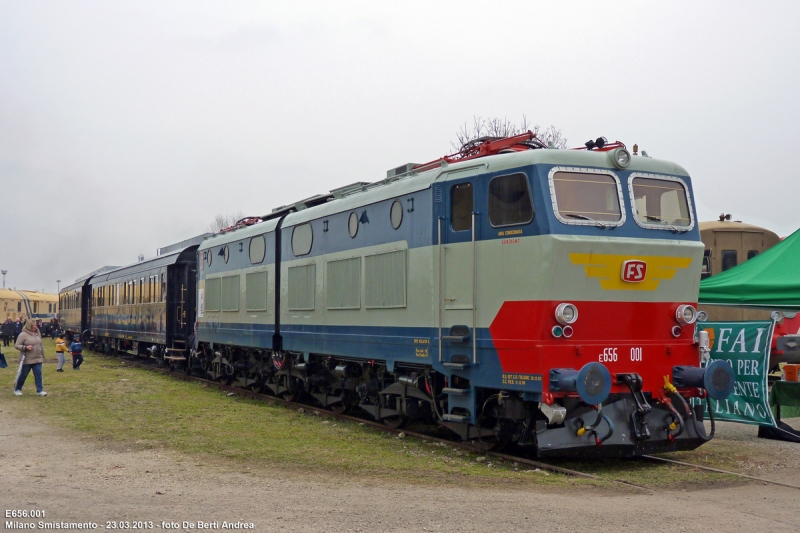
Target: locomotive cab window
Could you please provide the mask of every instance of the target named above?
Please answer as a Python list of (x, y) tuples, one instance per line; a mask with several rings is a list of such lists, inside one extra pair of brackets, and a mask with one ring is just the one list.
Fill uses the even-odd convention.
[(530, 193), (526, 176), (521, 173), (508, 176), (501, 176), (492, 179), (489, 184), (489, 198), (488, 208), (490, 223), (495, 227), (529, 223), (534, 216)]
[(573, 225), (591, 225), (603, 227), (607, 225), (621, 225), (624, 221), (624, 215), (621, 209), (621, 191), (618, 179), (612, 173), (602, 173), (580, 169), (556, 169), (551, 170), (550, 179), (551, 195), (556, 216), (563, 223)]
[(657, 229), (691, 228), (693, 224), (689, 206), (687, 189), (680, 180), (636, 176), (632, 178), (630, 187), (634, 214), (637, 222), (640, 226)]
[(472, 229), (473, 195), (473, 188), (471, 183), (463, 183), (452, 186), (451, 190), (451, 226), (454, 231), (460, 231)]

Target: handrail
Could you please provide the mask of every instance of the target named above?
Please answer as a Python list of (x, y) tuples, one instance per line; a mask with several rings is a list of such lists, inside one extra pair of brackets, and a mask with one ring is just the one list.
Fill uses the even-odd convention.
[(442, 224), (445, 217), (439, 217), (438, 220), (438, 309), (438, 337), (439, 361), (443, 362), (442, 343), (443, 301), (442, 282), (442, 231)]
[(473, 301), (472, 306), (472, 333), (473, 355), (473, 364), (477, 364), (477, 262), (476, 239), (476, 231), (477, 213), (473, 211), (472, 216), (472, 297)]

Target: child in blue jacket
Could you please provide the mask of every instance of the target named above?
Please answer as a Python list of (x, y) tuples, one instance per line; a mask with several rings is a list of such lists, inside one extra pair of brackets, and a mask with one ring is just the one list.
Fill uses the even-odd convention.
[(80, 336), (76, 335), (73, 340), (71, 344), (69, 349), (71, 353), (73, 362), (73, 370), (79, 370), (80, 366), (83, 362), (82, 351), (82, 346), (80, 340)]

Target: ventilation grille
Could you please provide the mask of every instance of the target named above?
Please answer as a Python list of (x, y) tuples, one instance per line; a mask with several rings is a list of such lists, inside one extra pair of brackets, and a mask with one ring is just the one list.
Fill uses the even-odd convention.
[(365, 304), (367, 308), (381, 308), (404, 307), (406, 303), (406, 267), (405, 250), (391, 252), (365, 256)]
[(315, 264), (309, 264), (309, 265), (289, 267), (288, 272), (288, 309), (293, 310), (313, 310), (315, 306), (315, 276), (316, 278)]
[(221, 296), (220, 298), (222, 311), (239, 311), (240, 275), (234, 275), (221, 278)]
[(442, 186), (440, 185), (435, 185), (434, 190), (434, 203), (438, 203), (442, 201)]
[(251, 273), (246, 275), (246, 309), (249, 311), (267, 311), (267, 298), (268, 276), (267, 271)]
[(206, 291), (205, 309), (208, 311), (220, 311), (220, 278), (215, 278), (213, 279), (206, 279), (205, 285)]
[(331, 261), (327, 262), (326, 304), (328, 309), (358, 309), (361, 305), (360, 287), (361, 283), (361, 257)]

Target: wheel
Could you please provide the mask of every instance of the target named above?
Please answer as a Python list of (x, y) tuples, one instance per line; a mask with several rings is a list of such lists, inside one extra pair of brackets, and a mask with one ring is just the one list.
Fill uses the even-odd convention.
[(287, 402), (295, 403), (301, 399), (303, 392), (302, 388), (303, 384), (299, 379), (289, 376), (283, 376), (281, 379), (283, 385), (287, 390), (281, 393), (280, 396)]
[(382, 423), (389, 429), (400, 429), (406, 426), (410, 419), (401, 415), (396, 415), (381, 419)]
[(280, 394), (282, 399), (288, 402), (292, 403), (296, 403), (300, 399), (301, 395), (301, 391), (286, 391)]
[(350, 414), (348, 413), (352, 412), (353, 406), (352, 404), (347, 404), (344, 402), (339, 402), (329, 406), (330, 411), (337, 415)]
[(471, 441), (473, 446), (485, 452), (492, 451), (500, 452), (510, 444), (514, 433), (513, 429), (514, 428), (507, 424), (501, 424), (495, 434), (489, 437), (482, 438), (475, 441)]

